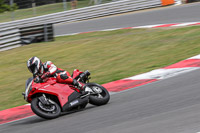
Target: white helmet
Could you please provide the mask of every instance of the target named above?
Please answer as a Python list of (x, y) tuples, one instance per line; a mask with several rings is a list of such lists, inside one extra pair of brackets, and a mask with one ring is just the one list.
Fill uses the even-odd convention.
[(41, 71), (42, 64), (41, 60), (37, 57), (33, 56), (35, 57), (31, 57), (27, 62), (27, 66), (30, 72), (34, 74), (35, 75), (39, 74), (40, 69)]

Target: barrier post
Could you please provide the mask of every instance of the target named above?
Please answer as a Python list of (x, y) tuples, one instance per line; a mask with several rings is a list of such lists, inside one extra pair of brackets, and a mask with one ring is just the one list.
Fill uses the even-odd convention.
[(44, 24), (44, 41), (47, 42), (48, 42), (48, 31), (47, 26), (48, 25)]

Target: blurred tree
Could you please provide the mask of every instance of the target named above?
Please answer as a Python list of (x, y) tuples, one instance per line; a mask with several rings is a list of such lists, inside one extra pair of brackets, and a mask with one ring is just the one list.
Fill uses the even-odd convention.
[(4, 0), (0, 0), (0, 13), (2, 13), (8, 10), (9, 10), (9, 6), (8, 5), (4, 3)]
[(11, 6), (7, 4), (6, 4), (4, 0), (0, 0), (0, 13), (2, 13), (6, 11), (13, 11), (17, 9), (18, 8), (16, 4), (11, 5)]

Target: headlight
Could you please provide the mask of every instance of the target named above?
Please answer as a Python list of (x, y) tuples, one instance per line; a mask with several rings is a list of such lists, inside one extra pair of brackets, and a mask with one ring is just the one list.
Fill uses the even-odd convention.
[(32, 89), (32, 85), (33, 79), (30, 83), (29, 81), (28, 87), (27, 85), (24, 96), (24, 97), (27, 102), (27, 98), (29, 94)]

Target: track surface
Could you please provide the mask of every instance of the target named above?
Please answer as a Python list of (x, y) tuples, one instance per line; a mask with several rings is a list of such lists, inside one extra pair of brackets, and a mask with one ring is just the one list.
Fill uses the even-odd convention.
[(95, 19), (80, 22), (72, 23), (58, 24), (54, 26), (55, 28), (55, 35), (70, 34), (80, 32), (84, 32), (102, 30), (106, 29), (119, 28), (128, 27), (141, 26), (157, 24), (176, 23), (187, 22), (191, 22), (200, 21), (200, 2), (196, 3), (195, 3), (177, 6), (171, 6), (162, 8), (158, 8), (140, 11), (135, 12), (122, 15), (118, 15), (114, 16)]
[(97, 107), (93, 106), (89, 106), (83, 111), (78, 112), (64, 115), (58, 119), (50, 120), (45, 120), (40, 118), (36, 116), (15, 122), (2, 125), (0, 125), (0, 133), (34, 133), (38, 132), (43, 133), (65, 133), (69, 132), (74, 133), (101, 133), (105, 132), (114, 133), (161, 133), (196, 133), (200, 131), (200, 81), (200, 69), (192, 72), (183, 74), (175, 77), (159, 81), (151, 84), (115, 94), (111, 96), (111, 100), (108, 105)]

